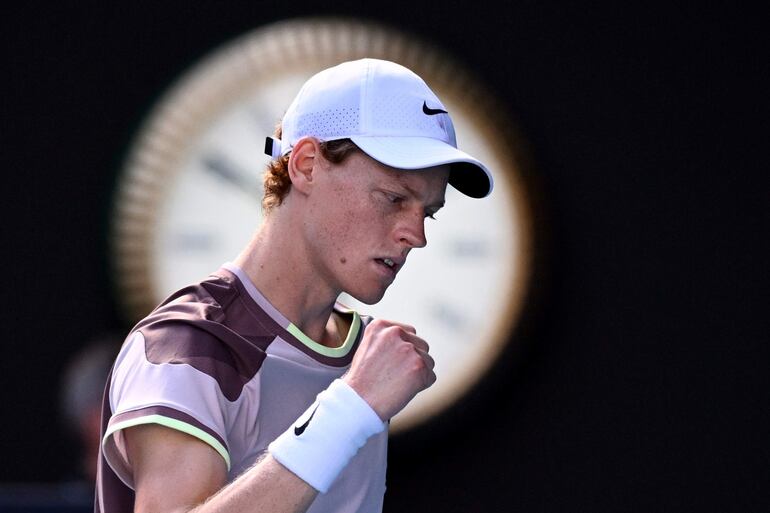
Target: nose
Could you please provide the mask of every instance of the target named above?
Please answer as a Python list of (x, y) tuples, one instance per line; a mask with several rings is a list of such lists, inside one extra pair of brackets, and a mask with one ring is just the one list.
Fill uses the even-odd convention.
[(396, 232), (398, 240), (409, 248), (421, 248), (426, 246), (427, 242), (425, 234), (425, 223), (424, 212), (421, 210), (407, 213), (399, 224)]

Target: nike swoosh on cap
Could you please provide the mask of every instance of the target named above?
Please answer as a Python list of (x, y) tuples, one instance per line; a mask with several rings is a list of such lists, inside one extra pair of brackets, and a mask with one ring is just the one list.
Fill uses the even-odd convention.
[(447, 111), (440, 109), (433, 109), (428, 107), (426, 101), (424, 101), (422, 109), (425, 114), (428, 115), (435, 115), (441, 113), (448, 113)]

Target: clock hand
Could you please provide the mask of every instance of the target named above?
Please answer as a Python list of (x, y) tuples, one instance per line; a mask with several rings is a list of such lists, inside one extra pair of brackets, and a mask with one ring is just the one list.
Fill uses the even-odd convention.
[(457, 258), (480, 258), (487, 259), (490, 255), (490, 250), (487, 243), (484, 239), (457, 239), (448, 244), (453, 256)]
[(249, 174), (238, 169), (229, 159), (220, 154), (208, 154), (203, 157), (202, 161), (205, 169), (226, 182), (246, 194), (253, 199), (257, 199), (257, 189), (256, 185), (251, 183), (246, 177)]
[(463, 331), (466, 327), (466, 319), (462, 312), (445, 302), (439, 300), (439, 301), (430, 308), (430, 312), (433, 318), (442, 323), (448, 328), (457, 332)]

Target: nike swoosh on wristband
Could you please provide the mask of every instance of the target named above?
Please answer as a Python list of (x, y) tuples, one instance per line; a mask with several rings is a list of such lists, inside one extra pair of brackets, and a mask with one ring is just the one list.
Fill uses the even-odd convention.
[(307, 420), (308, 421), (304, 422), (301, 426), (295, 426), (294, 428), (294, 432), (295, 436), (299, 436), (303, 433), (313, 417), (318, 408), (317, 404), (315, 408)]
[(441, 113), (448, 113), (447, 111), (440, 109), (432, 109), (428, 107), (426, 101), (424, 101), (423, 108), (422, 107), (423, 112), (427, 115), (435, 115)]

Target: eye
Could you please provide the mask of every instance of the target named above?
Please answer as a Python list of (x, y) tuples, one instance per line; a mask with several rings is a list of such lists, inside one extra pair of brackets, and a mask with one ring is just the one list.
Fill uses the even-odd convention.
[(385, 192), (383, 193), (388, 202), (394, 204), (399, 204), (404, 201), (404, 197), (394, 193), (389, 192)]

